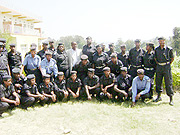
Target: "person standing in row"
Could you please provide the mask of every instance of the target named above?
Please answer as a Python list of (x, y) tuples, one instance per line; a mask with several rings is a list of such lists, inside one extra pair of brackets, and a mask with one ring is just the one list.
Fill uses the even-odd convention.
[(42, 50), (41, 50), (36, 54), (39, 55), (41, 58), (42, 61), (45, 57), (45, 54), (48, 50), (48, 42), (43, 42), (42, 45), (43, 43), (42, 48), (43, 46)]
[(112, 53), (116, 53), (117, 55), (117, 52), (115, 50), (114, 43), (110, 43), (109, 46), (109, 51), (106, 52), (108, 55), (110, 57)]
[(118, 56), (118, 59), (122, 62), (124, 67), (127, 67), (127, 70), (129, 66), (129, 62), (128, 58), (129, 56), (127, 52), (126, 51), (126, 45), (124, 44), (123, 43), (120, 47), (121, 51), (122, 52), (118, 53), (117, 58)]
[(1, 41), (3, 43), (3, 47), (2, 54), (4, 54), (6, 57), (8, 53), (8, 50), (6, 48), (6, 39), (2, 38), (0, 38), (0, 43)]

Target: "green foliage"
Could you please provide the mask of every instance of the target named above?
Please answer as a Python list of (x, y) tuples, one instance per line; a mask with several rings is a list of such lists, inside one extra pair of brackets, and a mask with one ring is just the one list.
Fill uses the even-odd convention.
[(6, 40), (6, 48), (9, 52), (9, 44), (13, 43), (17, 43), (15, 41), (15, 38), (10, 35), (10, 33), (4, 33), (0, 32), (0, 38), (5, 38)]
[(173, 45), (172, 46), (176, 52), (179, 57), (180, 53), (180, 27), (175, 27), (173, 30), (173, 35), (174, 33), (173, 38)]

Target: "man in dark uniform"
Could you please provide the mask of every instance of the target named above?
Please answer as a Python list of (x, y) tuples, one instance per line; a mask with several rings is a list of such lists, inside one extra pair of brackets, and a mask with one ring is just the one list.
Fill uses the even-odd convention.
[(113, 103), (115, 99), (114, 82), (115, 84), (116, 80), (115, 75), (112, 73), (110, 73), (110, 68), (108, 67), (104, 67), (106, 68), (103, 68), (104, 75), (100, 78), (100, 85), (102, 93), (101, 91), (100, 95), (100, 99), (102, 100), (105, 99), (109, 98), (107, 99), (112, 99)]
[(2, 53), (6, 56), (7, 56), (8, 52), (6, 48), (6, 39), (2, 38), (0, 38), (0, 42), (4, 43), (3, 44), (3, 49)]
[(95, 70), (95, 74), (100, 77), (103, 75), (103, 68), (106, 67), (109, 57), (108, 56), (105, 52), (102, 52), (102, 48), (101, 45), (97, 45), (96, 48), (97, 48), (97, 52), (93, 55), (93, 60), (92, 64), (93, 62), (93, 67)]
[(43, 42), (42, 45), (43, 43), (42, 48), (43, 46), (42, 50), (41, 50), (36, 54), (39, 55), (41, 58), (42, 61), (46, 56), (45, 54), (48, 50), (48, 42)]
[[(99, 99), (100, 90), (99, 77), (94, 74), (95, 70), (93, 68), (89, 68), (88, 71), (88, 75), (84, 80), (84, 88), (85, 88), (88, 100), (91, 100), (93, 95), (94, 97), (96, 93), (96, 98)], [(90, 95), (91, 93), (92, 95), (92, 96)]]
[(151, 79), (151, 83), (150, 94), (149, 92), (150, 96), (150, 100), (151, 99), (153, 98), (154, 82), (154, 76), (155, 72), (156, 64), (154, 56), (154, 44), (150, 42), (148, 43), (146, 43), (146, 49), (147, 51), (143, 57), (143, 62), (145, 73), (145, 75), (149, 77)]
[(91, 37), (87, 37), (86, 39), (87, 41), (87, 45), (84, 45), (83, 48), (82, 53), (88, 56), (88, 60), (89, 60), (91, 64), (93, 59), (93, 55), (96, 51), (96, 48), (95, 47), (92, 43), (92, 38)]
[(0, 83), (2, 83), (2, 77), (5, 75), (9, 75), (7, 74), (11, 75), (10, 70), (8, 63), (8, 59), (6, 55), (2, 53), (4, 52), (2, 52), (4, 47), (4, 46), (2, 42), (0, 42)]
[(92, 66), (88, 59), (88, 56), (86, 55), (81, 55), (81, 61), (80, 61), (74, 65), (76, 66), (73, 67), (73, 71), (77, 71), (77, 77), (81, 80), (82, 84), (84, 79), (86, 76), (87, 78), (88, 68), (92, 68)]
[(10, 67), (11, 72), (12, 74), (12, 69), (16, 67), (19, 68), (21, 68), (22, 62), (22, 57), (20, 52), (16, 51), (15, 46), (16, 48), (16, 44), (10, 44), (10, 48), (11, 50), (8, 54), (8, 63)]
[(116, 82), (114, 88), (117, 93), (118, 99), (121, 101), (123, 101), (123, 97), (126, 97), (128, 101), (132, 96), (132, 77), (128, 74), (127, 73), (127, 67), (122, 67), (121, 70), (121, 74), (116, 78)]
[(115, 74), (117, 77), (120, 73), (120, 68), (123, 67), (123, 63), (119, 60), (117, 58), (117, 54), (116, 53), (112, 53), (111, 56), (111, 60), (108, 61), (107, 66), (110, 67), (111, 71), (111, 73)]
[(56, 50), (54, 46), (54, 42), (55, 41), (51, 40), (49, 42), (50, 47), (48, 48), (51, 52), (52, 51), (53, 54)]
[(155, 59), (157, 64), (156, 69), (156, 91), (158, 94), (157, 99), (154, 101), (157, 102), (161, 100), (162, 100), (161, 97), (162, 88), (161, 87), (163, 78), (163, 76), (165, 81), (166, 91), (167, 95), (170, 97), (170, 101), (169, 103), (170, 105), (174, 105), (173, 100), (173, 96), (174, 94), (172, 86), (172, 81), (171, 65), (170, 65), (174, 60), (173, 50), (172, 48), (165, 45), (165, 38), (161, 37), (159, 39), (158, 37), (159, 43), (160, 44), (155, 50)]
[(4, 76), (3, 77), (3, 82), (4, 83), (0, 84), (0, 117), (2, 117), (2, 113), (6, 111), (9, 107), (10, 109), (14, 108), (14, 107), (19, 105), (20, 103), (19, 95), (15, 92), (14, 87), (11, 80), (11, 76), (7, 75), (6, 75)]
[(126, 54), (126, 46), (127, 45), (123, 44), (120, 46), (121, 50), (121, 54), (120, 52), (117, 56), (119, 60), (123, 63), (123, 66), (128, 68), (129, 66), (128, 58), (129, 56), (127, 52)]
[(117, 52), (115, 50), (114, 43), (110, 43), (109, 46), (109, 51), (106, 52), (108, 55), (110, 57), (112, 53), (116, 53), (117, 55)]
[(140, 40), (138, 39), (136, 39), (135, 42), (136, 47), (132, 48), (129, 52), (129, 57), (130, 67), (129, 74), (134, 78), (136, 75), (137, 77), (137, 69), (142, 68), (142, 66), (143, 56), (145, 52), (140, 46)]

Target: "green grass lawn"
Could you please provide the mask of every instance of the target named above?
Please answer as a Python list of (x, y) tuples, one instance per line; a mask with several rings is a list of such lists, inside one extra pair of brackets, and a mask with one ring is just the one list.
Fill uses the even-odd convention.
[(151, 101), (147, 101), (146, 103), (138, 102), (136, 107), (130, 108), (131, 102), (117, 103), (112, 103), (108, 101), (100, 103), (94, 99), (91, 101), (71, 101), (64, 103), (58, 103), (47, 106), (42, 107), (38, 106), (34, 108), (31, 108), (27, 111), (18, 108), (18, 109), (13, 110), (11, 115), (7, 113), (3, 114), (4, 118), (0, 119), (0, 135), (43, 135), (59, 135), (63, 134), (66, 130), (70, 131), (69, 135), (122, 135), (126, 134), (131, 135), (161, 135), (180, 135), (180, 94), (176, 93), (174, 97), (174, 106), (169, 106), (169, 99), (166, 95), (162, 95), (163, 101), (158, 103), (154, 103)]

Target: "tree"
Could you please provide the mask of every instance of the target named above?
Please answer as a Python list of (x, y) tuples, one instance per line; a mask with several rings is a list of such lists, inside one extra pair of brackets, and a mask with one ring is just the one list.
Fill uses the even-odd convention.
[(128, 51), (134, 47), (135, 47), (134, 42), (135, 41), (128, 39), (130, 40), (128, 40), (125, 42), (126, 46), (126, 50)]
[(121, 52), (120, 47), (120, 45), (124, 44), (124, 43), (121, 38), (119, 38), (116, 45), (115, 44), (115, 49), (117, 52)]
[(174, 50), (175, 52), (176, 50), (176, 53), (179, 57), (180, 53), (180, 27), (175, 27), (173, 30), (173, 42), (172, 46)]

